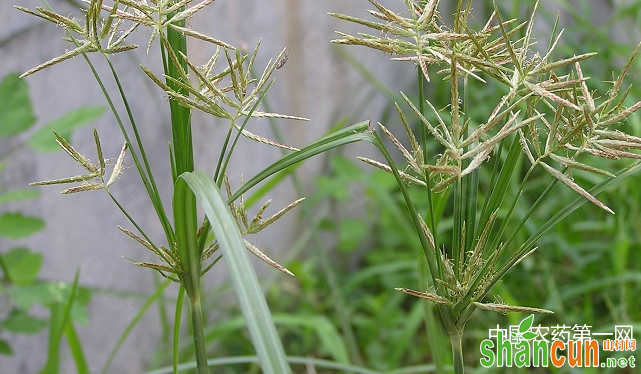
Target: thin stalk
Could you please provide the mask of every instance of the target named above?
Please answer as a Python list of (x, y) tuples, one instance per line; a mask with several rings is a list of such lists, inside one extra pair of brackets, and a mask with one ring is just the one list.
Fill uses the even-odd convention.
[[(394, 161), (379, 135), (373, 131), (371, 139), (364, 139), (372, 142), (381, 152), (388, 163), (400, 189), (412, 219), (412, 222), (417, 233), (426, 259), (428, 264), (432, 281), (438, 292), (447, 292), (442, 290), (444, 288), (437, 281), (437, 266), (440, 266), (440, 260), (437, 256), (437, 249), (431, 245), (427, 237), (423, 231), (421, 220), (416, 208)], [(439, 305), (440, 314), (444, 325), (448, 333), (456, 330), (450, 311), (450, 308), (443, 305)]]
[(459, 333), (450, 334), (450, 339), (452, 348), (453, 358), (453, 364), (454, 374), (464, 374), (464, 366), (463, 355), (462, 342), (463, 332), (462, 329)]
[(192, 319), (193, 335), (196, 352), (196, 360), (199, 374), (204, 374), (208, 373), (208, 369), (204, 331), (204, 323), (202, 315), (202, 307), (200, 298), (190, 298), (191, 313)]
[[(516, 195), (512, 201), (507, 212), (490, 248), (498, 248), (500, 242), (512, 216), (519, 200), (522, 195), (529, 180), (529, 178), (535, 167), (531, 166), (528, 170), (523, 178)], [(518, 232), (532, 213), (535, 206), (533, 205), (528, 213), (519, 223), (515, 229), (513, 229), (513, 234), (509, 240), (509, 242), (515, 237), (514, 233)], [(553, 180), (551, 185), (544, 192), (542, 196), (547, 194), (547, 193), (555, 183), (556, 179)], [(508, 242), (504, 242), (501, 248), (507, 248), (509, 244)]]
[[(432, 192), (430, 173), (426, 171), (424, 175), (426, 184), (426, 192), (428, 203), (428, 220), (435, 245), (435, 252), (438, 253), (439, 244), (438, 239), (438, 232), (436, 224), (435, 213)], [(445, 366), (444, 357), (437, 352), (438, 338), (435, 332), (429, 334), (428, 338), (433, 355), (432, 354), (437, 373), (445, 374)], [(425, 93), (424, 88), (425, 78), (422, 68), (417, 68), (417, 75), (419, 99), (419, 110), (424, 116), (425, 110)], [(426, 126), (420, 126), (421, 146), (423, 150), (423, 163), (428, 164), (429, 160), (427, 152), (427, 144), (428, 134)], [(434, 308), (425, 308), (425, 318), (426, 328), (435, 330), (436, 326), (435, 319), (432, 313)], [(439, 278), (443, 278), (442, 262), (437, 259), (436, 264), (436, 270)], [(427, 278), (422, 270), (419, 275), (422, 284), (426, 284)], [(429, 268), (433, 282), (435, 279), (432, 267)], [(419, 268), (425, 269), (424, 264)], [(434, 287), (439, 287), (437, 282)]]
[[(428, 211), (430, 229), (432, 232), (436, 248), (439, 248), (438, 234), (434, 212), (434, 208), (430, 175), (427, 171), (425, 174), (426, 189), (426, 193), (428, 201), (428, 205), (429, 213)], [(422, 69), (418, 68), (418, 75), (417, 79), (418, 83), (419, 103), (419, 109), (421, 114), (425, 115), (425, 98), (424, 85), (425, 77)], [(423, 151), (423, 162), (428, 165), (429, 159), (427, 152), (428, 139), (429, 135), (426, 126), (420, 126), (421, 144)], [(439, 277), (442, 277), (442, 270), (439, 261), (438, 272)]]
[[(465, 226), (466, 230), (465, 245), (464, 251), (470, 251), (473, 247), (473, 243), (475, 236), (476, 226), (477, 204), (479, 181), (479, 168), (477, 168), (468, 175), (466, 179), (466, 211)], [(463, 112), (465, 116), (469, 113), (469, 78), (465, 75), (463, 83)], [(472, 128), (468, 124), (467, 129), (468, 137), (472, 132)], [(475, 144), (471, 144), (470, 149), (477, 145)], [(480, 222), (480, 226), (484, 226), (484, 222)]]
[[(553, 187), (558, 183), (558, 179), (554, 178), (543, 192), (532, 205), (528, 211), (519, 223), (516, 228), (505, 242), (505, 246), (509, 246), (516, 236), (518, 232), (525, 224), (529, 218), (536, 210), (541, 203), (545, 200), (547, 196), (551, 191)], [(568, 169), (566, 167), (563, 172)]]
[(108, 188), (105, 188), (105, 191), (112, 201), (118, 208), (121, 212), (129, 221), (142, 236), (149, 244), (156, 248), (152, 241), (133, 218), (119, 201), (110, 191)]
[(223, 167), (223, 162), (224, 164), (226, 150), (230, 141), (233, 131), (235, 122), (234, 118), (231, 122), (221, 149), (216, 166), (214, 175), (213, 179), (219, 187), (222, 186), (222, 183), (225, 171), (223, 170), (227, 166)]
[(181, 323), (184, 301), (185, 290), (182, 284), (179, 289), (178, 297), (177, 298), (175, 311), (174, 330), (172, 344), (172, 363), (174, 371), (174, 374), (178, 374), (179, 356), (180, 327)]
[[(267, 84), (254, 104), (250, 110), (245, 117), (242, 124), (238, 130), (234, 139), (228, 151), (221, 169), (219, 175), (219, 169), (216, 172), (218, 178), (214, 179), (219, 187), (222, 185), (222, 179), (225, 174), (231, 158), (233, 152), (243, 131), (252, 115), (261, 103), (270, 87), (273, 82), (273, 80)], [(230, 127), (232, 130), (235, 128), (234, 121)], [(240, 115), (240, 110), (239, 113), (237, 117), (241, 116)]]
[[(133, 130), (135, 140), (142, 158), (142, 164), (144, 165), (146, 173), (142, 173), (139, 165), (139, 161), (135, 161), (139, 170), (139, 174), (144, 174), (146, 178), (143, 181), (150, 189), (148, 193), (165, 232), (168, 240), (174, 240), (172, 230), (157, 187), (141, 138), (127, 98), (119, 78), (111, 61), (107, 56), (105, 56), (113, 76), (116, 83)], [(127, 133), (121, 125), (121, 130), (126, 138), (127, 143), (132, 146)], [(132, 147), (131, 149), (132, 157), (137, 158)]]
[[(453, 218), (454, 224), (451, 243), (454, 275), (456, 280), (459, 280), (464, 260), (464, 245), (463, 232), (465, 228), (465, 219), (466, 215), (465, 210), (465, 182), (469, 177), (458, 178), (454, 186), (454, 205)], [(452, 44), (451, 71), (451, 95), (450, 108), (453, 131), (453, 139), (456, 145), (460, 140), (462, 135), (461, 114), (459, 109), (460, 97), (459, 91), (457, 57), (455, 40)], [(455, 25), (455, 30), (458, 30), (459, 20), (461, 12), (462, 1), (459, 1), (456, 15), (454, 19)], [(467, 161), (462, 164), (466, 166)]]
[[(173, 98), (169, 100), (171, 116), (173, 149), (177, 175), (194, 170), (193, 142), (192, 138), (191, 119), (191, 109), (180, 105), (178, 101)], [(167, 28), (167, 39), (174, 53), (177, 57), (180, 53), (187, 54), (187, 48), (185, 35), (171, 28)], [(178, 69), (187, 70), (186, 62), (182, 61), (180, 66), (175, 66), (171, 58), (167, 58), (165, 53), (166, 62), (164, 63), (166, 75), (179, 81), (182, 79)], [(183, 95), (188, 96), (189, 94), (185, 89), (177, 84), (172, 79), (167, 79), (166, 82), (171, 89)], [(184, 26), (183, 20), (178, 26)], [(160, 47), (164, 49), (162, 42)], [(182, 8), (177, 11), (182, 11)]]
[[(149, 165), (145, 156), (143, 147), (136, 130), (135, 131), (137, 142), (143, 156), (143, 161), (146, 165), (144, 169), (130, 139), (128, 133), (111, 97), (95, 67), (87, 55), (83, 53), (82, 55), (89, 67), (106, 100), (127, 143), (131, 154), (142, 182), (146, 190), (166, 235), (169, 243), (174, 241), (172, 229), (166, 214), (156, 187), (150, 172)], [(109, 58), (104, 56), (109, 65), (113, 76), (118, 86), (121, 97), (127, 108), (129, 107), (128, 102), (118, 78), (118, 76)], [(135, 122), (130, 110), (128, 109), (128, 114), (133, 128), (136, 129)], [(149, 174), (144, 171), (146, 169)], [(73, 37), (70, 33), (69, 36)]]
[[(199, 374), (208, 374), (206, 345), (204, 334), (201, 300), (201, 252), (196, 235), (198, 229), (197, 220), (196, 197), (192, 191), (188, 190), (178, 201), (174, 195), (174, 222), (176, 239), (175, 248), (183, 268), (183, 273), (180, 277), (190, 302), (192, 318), (192, 322), (197, 364)], [(180, 176), (184, 173), (194, 171), (194, 156), (191, 123), (191, 109), (180, 105), (178, 101), (173, 98), (169, 100), (171, 117), (172, 143), (174, 171), (174, 189)], [(163, 64), (166, 77), (166, 84), (173, 90), (185, 96), (189, 95), (186, 89), (175, 82), (181, 80), (181, 71), (187, 71), (187, 65), (184, 60), (178, 61), (179, 67), (168, 55), (172, 53), (177, 56), (187, 55), (186, 35), (172, 28), (168, 28), (166, 36), (167, 44), (171, 51), (165, 50), (165, 43), (160, 43), (163, 54)], [(180, 7), (176, 12), (184, 11), (184, 7)], [(184, 26), (185, 22), (181, 21), (177, 26)]]
[(184, 271), (180, 276), (187, 295), (190, 301), (192, 316), (193, 335), (195, 342), (196, 354), (199, 374), (206, 374), (208, 373), (203, 326), (201, 304), (201, 255), (197, 247), (196, 233), (198, 228), (196, 218), (196, 198), (193, 191), (185, 191), (184, 196), (177, 197), (174, 191), (174, 216), (177, 242), (176, 245), (177, 254)]
[(459, 279), (460, 273), (462, 266), (462, 254), (464, 250), (462, 241), (465, 222), (465, 215), (464, 208), (465, 210), (464, 182), (468, 178), (463, 176), (463, 180), (459, 179), (452, 188), (454, 189), (453, 208), (453, 221), (452, 240), (451, 245), (452, 251), (451, 255), (453, 260), (453, 265), (454, 275), (456, 279)]

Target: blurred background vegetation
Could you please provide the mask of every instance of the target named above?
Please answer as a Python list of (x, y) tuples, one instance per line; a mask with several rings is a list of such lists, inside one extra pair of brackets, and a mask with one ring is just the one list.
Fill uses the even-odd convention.
[[(278, 253), (281, 262), (297, 276), (288, 279), (272, 271), (265, 271), (265, 290), (288, 354), (348, 363), (384, 372), (406, 367), (418, 367), (401, 373), (427, 372), (434, 355), (449, 356), (448, 340), (442, 331), (425, 331), (424, 304), (393, 290), (397, 287), (417, 288), (416, 239), (400, 194), (391, 176), (359, 164), (352, 149), (341, 149), (320, 161), (313, 175), (292, 169), (288, 176), (294, 192), (308, 197), (297, 226), (282, 228), (292, 239), (288, 249)], [(598, 197), (617, 212), (615, 216), (587, 203), (538, 242), (538, 250), (494, 288), (506, 303), (539, 307), (555, 311), (555, 315), (535, 317), (535, 325), (589, 325), (593, 332), (610, 332), (616, 324), (634, 325), (634, 331), (641, 331), (641, 174), (628, 178)], [(68, 276), (63, 284), (50, 274), (40, 278), (37, 273), (49, 265), (37, 249), (27, 249), (18, 241), (44, 228), (44, 220), (22, 212), (27, 200), (39, 198), (36, 192), (13, 194), (19, 187), (0, 174), (0, 252), (2, 268), (0, 292), (0, 364), (18, 360), (24, 354), (11, 345), (19, 335), (37, 333), (63, 334), (55, 329), (67, 305), (75, 305), (71, 317), (80, 324), (93, 317), (85, 308), (92, 294), (109, 295), (109, 303), (128, 305), (134, 300), (133, 322), (148, 300), (158, 338), (153, 343), (154, 354), (140, 359), (147, 370), (170, 365), (171, 309), (167, 309), (162, 299), (174, 297), (172, 291), (150, 300), (151, 293), (88, 285), (80, 278), (81, 295), (73, 299), (68, 291), (75, 288)], [(558, 10), (565, 32), (557, 52), (566, 56), (593, 51), (600, 54), (583, 67), (593, 84), (612, 79), (612, 71), (618, 71), (641, 38), (641, 1), (542, 0), (537, 31), (543, 49)], [(395, 62), (370, 66), (358, 57), (359, 50), (331, 48), (334, 58), (361, 76), (361, 83), (349, 89), (354, 99), (333, 111), (323, 126), (336, 127), (366, 119), (392, 127), (401, 126), (392, 105), (397, 90), (414, 93), (416, 88), (398, 86), (398, 82), (411, 82), (416, 72), (412, 69), (384, 71)], [(211, 310), (207, 334), (212, 357), (252, 356), (253, 350), (229, 286), (223, 279), (208, 287), (204, 310)], [(479, 342), (487, 336), (487, 330), (498, 325), (517, 324), (525, 315), (503, 316), (478, 312), (468, 326), (468, 339), (464, 342), (468, 367), (478, 368)], [(13, 155), (33, 145), (34, 131), (27, 138), (0, 125), (0, 165), (11, 164)], [(484, 117), (499, 94), (492, 85), (477, 85), (475, 95), (489, 104), (472, 107), (470, 115)], [(628, 105), (641, 99), (641, 61), (636, 60), (626, 82), (631, 85)], [(541, 212), (554, 212), (575, 198), (573, 191), (558, 187)], [(431, 82), (428, 97), (438, 109), (449, 101), (449, 82)], [(528, 1), (497, 1), (504, 16), (522, 17), (532, 9)], [(217, 373), (259, 373), (258, 366), (251, 364), (227, 365)], [(564, 369), (553, 372), (607, 373), (633, 373), (619, 369)], [(343, 370), (298, 365), (297, 373), (335, 373)], [(637, 114), (628, 121), (634, 135), (641, 136), (641, 119)], [(96, 111), (85, 107), (81, 122), (91, 122), (100, 116)], [(523, 230), (531, 231), (545, 223), (534, 215)], [(478, 4), (479, 20), (485, 20), (492, 4)], [(541, 172), (532, 189), (548, 184), (549, 176)], [(1, 104), (16, 98), (14, 89), (5, 89)], [(78, 345), (97, 333), (85, 326), (83, 333)], [(15, 105), (27, 108), (28, 96), (22, 95)], [(193, 351), (181, 352), (184, 363), (193, 359)], [(431, 344), (427, 334), (434, 334), (443, 344)], [(350, 2), (365, 10), (369, 4), (362, 0)], [(0, 120), (10, 121), (2, 114), (10, 109), (0, 104)], [(475, 369), (470, 373), (493, 372), (498, 369)], [(440, 222), (440, 230), (449, 231), (448, 222)], [(68, 265), (74, 271), (79, 264), (71, 259)], [(525, 195), (524, 200), (533, 202), (537, 196)], [(504, 373), (523, 372), (515, 369), (503, 369)], [(57, 353), (63, 357), (69, 354), (65, 348)], [(551, 370), (537, 369), (528, 372), (543, 373)], [(374, 108), (368, 102), (386, 103)], [(160, 288), (160, 278), (151, 282)], [(103, 367), (103, 361), (89, 366)], [(100, 326), (109, 322), (91, 321)]]

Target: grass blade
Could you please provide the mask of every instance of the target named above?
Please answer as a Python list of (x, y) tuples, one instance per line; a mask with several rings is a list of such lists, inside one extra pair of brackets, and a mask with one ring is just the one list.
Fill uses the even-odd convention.
[(74, 324), (70, 321), (65, 327), (65, 336), (67, 340), (69, 348), (72, 354), (76, 367), (78, 374), (90, 374), (89, 366), (88, 366), (82, 346), (76, 330)]
[(75, 300), (76, 292), (78, 289), (79, 269), (75, 275), (74, 281), (69, 292), (69, 296), (65, 303), (62, 301), (52, 303), (50, 307), (51, 311), (50, 324), (50, 335), (49, 340), (48, 355), (46, 363), (41, 373), (46, 374), (54, 374), (59, 372), (60, 356), (59, 350), (63, 335), (66, 329), (66, 325), (70, 322), (70, 316), (72, 307)]
[(252, 339), (264, 373), (271, 374), (286, 374), (292, 372), (287, 362), (282, 344), (277, 334), (271, 313), (261, 289), (260, 284), (250, 261), (240, 232), (226, 202), (223, 198), (214, 182), (204, 173), (200, 171), (183, 173), (176, 184), (176, 193), (180, 196), (188, 193), (187, 184), (197, 197), (208, 219), (212, 224), (213, 231), (219, 243), (240, 303), (241, 309), (246, 319)]
[(273, 164), (266, 168), (243, 185), (228, 201), (234, 201), (251, 188), (267, 178), (284, 169), (297, 163), (334, 148), (361, 140), (371, 140), (371, 138), (366, 132), (369, 128), (369, 122), (365, 121), (348, 127), (327, 135), (321, 138), (298, 151), (289, 154), (283, 157)]

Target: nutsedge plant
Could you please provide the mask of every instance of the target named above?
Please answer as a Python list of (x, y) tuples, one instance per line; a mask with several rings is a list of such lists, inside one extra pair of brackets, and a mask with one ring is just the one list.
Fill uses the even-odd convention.
[[(94, 130), (97, 163), (92, 162), (60, 135), (54, 134), (58, 143), (85, 171), (82, 175), (34, 183), (40, 185), (75, 184), (61, 192), (67, 194), (99, 190), (105, 191), (126, 217), (133, 228), (119, 228), (157, 257), (157, 262), (133, 261), (136, 265), (152, 269), (181, 286), (176, 309), (174, 344), (174, 372), (178, 371), (178, 342), (183, 295), (187, 296), (190, 305), (192, 328), (198, 373), (208, 373), (208, 367), (204, 333), (201, 278), (224, 256), (263, 371), (278, 374), (291, 372), (269, 311), (254, 271), (246, 254), (247, 250), (278, 269), (291, 274), (244, 237), (259, 232), (299, 204), (299, 199), (263, 220), (270, 202), (265, 203), (253, 218), (248, 217), (242, 194), (265, 179), (289, 166), (332, 148), (359, 140), (367, 129), (367, 124), (359, 124), (331, 134), (299, 150), (260, 136), (247, 128), (251, 118), (263, 117), (298, 120), (302, 118), (261, 111), (261, 101), (272, 83), (275, 71), (283, 67), (287, 59), (284, 51), (264, 67), (258, 77), (254, 76), (258, 45), (249, 55), (227, 43), (189, 28), (185, 23), (214, 0), (204, 0), (194, 4), (189, 0), (90, 0), (81, 19), (57, 13), (47, 5), (32, 10), (16, 5), (17, 10), (42, 18), (64, 28), (65, 39), (73, 44), (75, 48), (24, 73), (23, 78), (77, 56), (84, 58), (101, 88), (124, 138), (123, 148), (112, 166), (104, 157), (98, 133)], [(165, 208), (139, 134), (139, 129), (116, 70), (109, 58), (114, 53), (130, 53), (139, 46), (128, 43), (128, 37), (143, 26), (151, 30), (147, 52), (157, 43), (161, 51), (163, 72), (155, 72), (142, 65), (142, 70), (169, 98), (172, 136), (170, 147), (171, 174), (174, 188), (171, 208)], [(125, 169), (127, 156), (131, 157), (165, 234), (163, 240), (148, 236), (112, 190)], [(226, 176), (228, 166), (240, 135), (257, 142), (286, 149), (288, 154), (233, 191)], [(196, 109), (228, 122), (228, 130), (212, 176), (194, 169), (194, 153), (192, 141), (192, 112)], [(217, 50), (203, 67), (189, 58), (186, 41), (188, 37), (214, 45)], [(118, 89), (115, 94), (107, 91), (91, 60), (86, 56), (90, 53), (101, 55), (108, 66)], [(197, 198), (206, 216), (198, 218)]]
[[(408, 148), (383, 124), (380, 129), (402, 155), (406, 165), (398, 167), (377, 134), (373, 135), (387, 163), (365, 158), (360, 160), (393, 174), (403, 195), (422, 248), (422, 260), (428, 265), (430, 285), (419, 291), (399, 286), (398, 290), (436, 304), (452, 345), (454, 373), (464, 373), (463, 336), (466, 323), (477, 309), (500, 312), (552, 313), (548, 310), (487, 301), (493, 286), (510, 270), (536, 250), (536, 241), (553, 226), (585, 202), (594, 204), (610, 214), (614, 211), (596, 196), (606, 187), (638, 170), (641, 164), (637, 161), (618, 171), (610, 171), (596, 165), (595, 160), (640, 159), (641, 139), (630, 134), (624, 121), (641, 107), (641, 101), (626, 107), (627, 91), (622, 83), (641, 45), (637, 46), (629, 60), (609, 84), (608, 92), (595, 92), (580, 65), (597, 54), (592, 52), (556, 58), (556, 49), (563, 33), (555, 24), (547, 48), (537, 43), (534, 37), (536, 3), (528, 20), (504, 19), (495, 3), (491, 16), (477, 29), (472, 24), (473, 0), (453, 2), (453, 16), (439, 14), (439, 0), (402, 0), (405, 10), (396, 12), (374, 0), (367, 0), (375, 9), (369, 11), (373, 20), (338, 14), (331, 16), (369, 28), (374, 32), (351, 35), (339, 32), (337, 44), (369, 47), (391, 55), (392, 60), (412, 63), (417, 67), (418, 99), (417, 104), (406, 94), (396, 107), (409, 143)], [(520, 243), (515, 239), (527, 220), (550, 195), (557, 183), (578, 193), (577, 199), (550, 217), (546, 224)], [(472, 87), (491, 83), (502, 95), (482, 120), (472, 115), (476, 103)], [(532, 176), (540, 170), (551, 176), (548, 186), (538, 192), (538, 199), (520, 215), (514, 214)], [(449, 82), (450, 100), (444, 109), (425, 99), (425, 85), (435, 78)], [(411, 187), (420, 189), (428, 207), (428, 212), (419, 212), (415, 195), (408, 192)], [(438, 223), (444, 218), (452, 218), (453, 226), (449, 239), (439, 232)], [(598, 176), (600, 183), (590, 186), (586, 178), (573, 178), (587, 174)], [(452, 207), (441, 215), (436, 205), (445, 201)], [(527, 166), (524, 174), (516, 172), (524, 162)], [(418, 120), (418, 128), (412, 128), (410, 117)], [(516, 191), (510, 189), (516, 180)]]

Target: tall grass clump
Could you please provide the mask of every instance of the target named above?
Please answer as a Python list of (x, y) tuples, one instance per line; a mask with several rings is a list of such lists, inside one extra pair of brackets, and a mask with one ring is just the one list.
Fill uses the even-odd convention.
[[(531, 14), (525, 21), (504, 18), (496, 5), (491, 15), (478, 26), (474, 25), (473, 0), (460, 0), (451, 4), (451, 14), (441, 15), (438, 0), (402, 0), (405, 10), (396, 12), (374, 0), (370, 0), (372, 20), (339, 14), (333, 16), (374, 31), (352, 35), (341, 33), (335, 43), (368, 47), (389, 54), (394, 61), (408, 62), (416, 67), (418, 92), (411, 95), (402, 94), (402, 101), (395, 104), (407, 140), (405, 145), (383, 124), (379, 129), (399, 151), (405, 161), (399, 166), (379, 136), (373, 132), (372, 140), (382, 152), (386, 164), (366, 157), (362, 161), (392, 173), (404, 198), (416, 234), (420, 240), (422, 269), (419, 290), (401, 287), (396, 289), (435, 304), (452, 346), (454, 373), (464, 373), (463, 340), (466, 324), (476, 310), (500, 312), (552, 313), (542, 308), (507, 305), (499, 298), (490, 300), (492, 288), (514, 267), (537, 250), (537, 241), (554, 226), (587, 201), (610, 215), (615, 211), (596, 196), (609, 186), (637, 171), (641, 165), (639, 161), (621, 163), (616, 160), (640, 160), (641, 138), (633, 136), (625, 120), (641, 107), (641, 102), (630, 102), (624, 80), (641, 45), (636, 48), (619, 73), (615, 74), (603, 93), (593, 89), (581, 64), (595, 56), (593, 52), (556, 56), (562, 33), (556, 21), (547, 45), (535, 41), (535, 15), (539, 2), (534, 3)], [(540, 220), (545, 223), (531, 231), (523, 230), (529, 219), (537, 214), (558, 188), (568, 188), (576, 193), (576, 199)], [(448, 103), (444, 108), (425, 99), (430, 80), (448, 81)], [(477, 88), (489, 87), (497, 92), (499, 99), (489, 105), (490, 110), (480, 116), (476, 107), (488, 107), (487, 98), (476, 97)], [(536, 196), (533, 204), (524, 207), (524, 195)], [(544, 185), (533, 184), (541, 175), (548, 176)], [(451, 228), (441, 229), (443, 221), (452, 221)], [(437, 367), (443, 368), (443, 363), (435, 356)]]
[[(248, 53), (223, 41), (189, 28), (186, 22), (214, 0), (204, 0), (193, 4), (191, 0), (90, 0), (79, 18), (55, 12), (47, 5), (33, 9), (15, 6), (19, 10), (64, 28), (65, 38), (72, 46), (67, 52), (23, 73), (24, 77), (75, 57), (83, 57), (102, 91), (124, 140), (120, 153), (109, 163), (103, 154), (98, 132), (94, 129), (95, 163), (81, 153), (62, 136), (54, 133), (57, 142), (84, 171), (81, 175), (39, 182), (38, 185), (73, 184), (61, 192), (67, 194), (101, 190), (116, 204), (128, 221), (128, 228), (119, 227), (122, 232), (153, 253), (158, 262), (133, 261), (136, 265), (152, 269), (180, 286), (177, 300), (173, 349), (174, 357), (174, 373), (178, 371), (178, 346), (182, 306), (185, 294), (191, 310), (191, 328), (199, 373), (208, 373), (207, 352), (204, 326), (201, 278), (223, 257), (228, 269), (262, 369), (266, 373), (291, 373), (271, 315), (248, 257), (247, 250), (282, 271), (289, 272), (264, 254), (243, 236), (259, 232), (299, 204), (301, 200), (297, 200), (263, 220), (269, 202), (265, 203), (254, 217), (248, 217), (243, 197), (248, 190), (267, 178), (294, 164), (331, 148), (359, 140), (367, 128), (367, 124), (358, 124), (331, 134), (299, 150), (263, 137), (248, 129), (252, 118), (261, 117), (299, 120), (303, 118), (262, 111), (261, 103), (272, 82), (274, 73), (288, 61), (284, 51), (260, 68), (256, 66), (258, 46)], [(133, 53), (139, 46), (129, 43), (129, 36), (146, 27), (151, 36), (145, 49), (159, 48), (163, 70), (159, 72), (142, 65), (142, 70), (168, 97), (171, 128), (169, 155), (172, 187), (171, 206), (166, 206), (145, 150), (152, 145), (142, 143), (140, 127), (111, 56), (118, 53)], [(241, 135), (262, 144), (284, 148), (289, 153), (234, 190), (227, 178), (229, 163)], [(131, 158), (164, 233), (164, 238), (155, 238), (145, 232), (136, 220), (136, 214), (127, 209), (127, 202), (120, 199), (114, 184), (126, 169), (127, 157)], [(195, 169), (195, 154), (193, 144), (192, 113), (196, 109), (222, 120), (227, 126), (227, 132), (211, 175)], [(202, 66), (191, 59), (187, 50), (187, 37), (216, 47), (209, 60)], [(98, 55), (111, 73), (107, 76), (100, 76), (89, 54)], [(109, 93), (105, 83), (108, 79), (114, 82), (118, 90)], [(199, 217), (197, 202), (206, 215)], [(110, 360), (102, 370), (107, 371)]]

